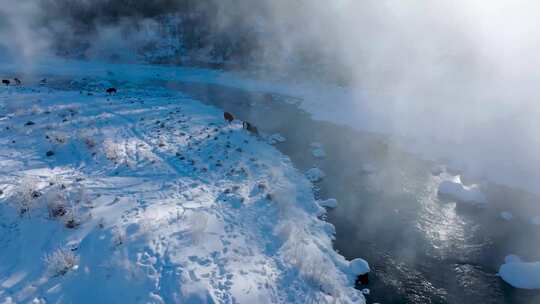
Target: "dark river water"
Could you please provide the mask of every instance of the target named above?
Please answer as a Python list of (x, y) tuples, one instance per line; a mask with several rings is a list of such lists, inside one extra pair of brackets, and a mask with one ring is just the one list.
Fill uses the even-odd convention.
[[(517, 290), (503, 282), (496, 274), (506, 255), (516, 254), (527, 260), (540, 260), (540, 228), (529, 223), (531, 215), (540, 214), (538, 198), (515, 190), (493, 185), (484, 188), (489, 200), (489, 207), (480, 209), (458, 205), (454, 202), (439, 199), (435, 193), (441, 177), (432, 175), (434, 163), (422, 160), (395, 147), (382, 135), (355, 131), (347, 127), (313, 120), (308, 114), (298, 109), (294, 99), (273, 94), (253, 93), (215, 85), (174, 82), (166, 85), (205, 103), (219, 107), (234, 114), (237, 118), (251, 122), (263, 133), (281, 133), (288, 140), (275, 146), (290, 157), (297, 168), (303, 171), (316, 165), (326, 173), (326, 178), (315, 186), (315, 195), (321, 198), (336, 198), (340, 205), (329, 212), (326, 219), (336, 227), (335, 248), (348, 259), (362, 257), (369, 261), (372, 269), (369, 285), (359, 288), (369, 288), (371, 292), (367, 297), (368, 303), (486, 303), (511, 303), (540, 304), (540, 293), (535, 291)], [(327, 156), (322, 159), (312, 157), (310, 144), (314, 142), (322, 143)], [(498, 213), (508, 210), (514, 214), (514, 221), (503, 221)], [(371, 173), (363, 169), (366, 164), (372, 164), (376, 170)]]

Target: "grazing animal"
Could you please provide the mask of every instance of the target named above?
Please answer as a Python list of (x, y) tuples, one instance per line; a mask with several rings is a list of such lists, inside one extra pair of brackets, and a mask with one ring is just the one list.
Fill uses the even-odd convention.
[(21, 85), (22, 83), (20, 79), (16, 78), (14, 78), (14, 81), (16, 85)]
[(255, 135), (259, 135), (258, 129), (255, 126), (248, 122), (244, 121), (243, 124), (243, 128), (247, 130), (249, 132)]
[(117, 89), (115, 88), (111, 88), (113, 87), (109, 88), (106, 90), (106, 94), (107, 93), (110, 95), (114, 93), (115, 94), (117, 93)]
[(3, 79), (2, 82), (2, 84), (6, 84), (4, 85), (8, 86), (10, 85), (10, 81), (6, 79)]
[(230, 123), (234, 120), (234, 116), (230, 113), (228, 112), (224, 112), (224, 119)]

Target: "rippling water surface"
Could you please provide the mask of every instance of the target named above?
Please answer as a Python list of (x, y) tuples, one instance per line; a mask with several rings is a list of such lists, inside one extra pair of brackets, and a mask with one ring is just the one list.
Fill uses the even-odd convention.
[[(293, 99), (273, 94), (257, 94), (219, 86), (188, 83), (167, 83), (169, 87), (178, 89), (198, 100), (220, 107), (235, 114), (238, 118), (252, 122), (263, 132), (272, 133), (279, 132), (287, 138), (286, 142), (277, 145), (278, 149), (289, 156), (299, 170), (305, 170), (317, 164), (328, 176), (314, 189), (320, 198), (336, 198), (340, 206), (328, 213), (327, 220), (335, 225), (337, 233), (335, 248), (348, 258), (362, 257), (368, 260), (372, 267), (369, 287), (372, 293), (367, 297), (369, 303), (504, 303), (540, 304), (540, 292), (517, 290), (504, 283), (496, 274), (506, 254), (517, 254), (528, 260), (540, 260), (540, 227), (532, 225), (528, 222), (532, 214), (539, 214), (540, 199), (513, 189), (490, 185), (485, 189), (490, 201), (489, 208), (481, 209), (472, 208), (439, 199), (436, 194), (438, 184), (445, 175), (435, 176), (430, 171), (437, 164), (421, 160), (393, 146), (387, 138), (379, 135), (354, 131), (346, 127), (312, 120), (308, 114), (298, 109)], [(311, 142), (321, 142), (328, 157), (321, 159), (311, 157)], [(506, 210), (511, 211), (517, 219), (508, 222), (500, 219), (499, 213)], [(375, 172), (365, 172), (366, 163), (375, 166)]]

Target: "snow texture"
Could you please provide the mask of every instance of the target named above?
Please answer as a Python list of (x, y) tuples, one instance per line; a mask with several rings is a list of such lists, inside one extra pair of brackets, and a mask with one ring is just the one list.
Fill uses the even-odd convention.
[(325, 173), (320, 169), (315, 167), (308, 170), (307, 170), (305, 174), (308, 180), (312, 182), (317, 182), (321, 181), (325, 176)]
[(321, 207), (330, 208), (336, 208), (338, 205), (338, 203), (336, 199), (330, 198), (331, 199), (322, 200), (318, 201), (318, 203)]
[(350, 261), (349, 268), (350, 273), (356, 276), (365, 274), (370, 272), (370, 267), (367, 261), (361, 258), (357, 258)]
[(272, 144), (282, 143), (286, 141), (286, 138), (280, 134), (279, 133), (275, 133), (267, 137), (268, 143)]
[[(23, 78), (23, 87), (0, 87), (0, 279), (0, 303), (59, 303), (365, 303), (363, 295), (353, 288), (355, 278), (349, 270), (349, 263), (332, 249), (333, 226), (317, 217), (322, 210), (313, 196), (311, 183), (276, 149), (244, 131), (239, 123), (228, 124), (223, 121), (222, 111), (158, 86), (149, 80), (160, 71), (161, 67), (106, 66), (83, 62), (72, 63), (41, 65), (47, 73), (48, 83), (38, 86), (40, 76)], [(315, 181), (325, 176), (319, 169), (312, 169), (308, 175)], [(118, 94), (109, 96), (104, 93), (109, 84), (118, 87)], [(3, 74), (17, 73), (15, 69), (5, 64)]]

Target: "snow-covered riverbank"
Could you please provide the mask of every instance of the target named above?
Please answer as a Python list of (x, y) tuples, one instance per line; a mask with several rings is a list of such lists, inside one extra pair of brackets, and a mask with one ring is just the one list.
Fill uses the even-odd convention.
[(114, 77), (132, 81), (144, 81), (153, 79), (161, 81), (179, 81), (222, 85), (257, 92), (268, 92), (286, 95), (297, 101), (299, 108), (311, 114), (314, 119), (352, 127), (357, 130), (384, 134), (390, 138), (392, 143), (423, 158), (435, 161), (473, 179), (492, 182), (521, 189), (538, 194), (537, 185), (540, 181), (540, 174), (535, 165), (540, 163), (536, 150), (540, 150), (540, 143), (531, 131), (539, 127), (537, 123), (538, 110), (527, 108), (531, 105), (500, 101), (498, 109), (468, 109), (460, 106), (466, 101), (440, 103), (435, 99), (429, 109), (413, 107), (415, 102), (404, 100), (395, 92), (340, 87), (321, 83), (275, 79), (270, 80), (266, 74), (262, 75), (195, 68), (160, 66), (139, 64), (103, 64), (99, 62), (76, 61), (53, 58), (43, 58), (29, 63), (2, 63), (2, 70), (9, 74), (24, 72), (29, 74), (36, 73), (51, 73), (68, 76), (78, 75), (107, 77), (107, 72), (114, 72)]
[[(47, 85), (25, 82), (22, 87), (2, 87), (0, 91), (0, 165), (0, 301), (8, 303), (55, 303), (59, 301), (82, 303), (197, 303), (201, 302), (238, 303), (301, 303), (312, 302), (364, 303), (363, 295), (353, 288), (354, 278), (347, 261), (332, 249), (333, 226), (317, 218), (325, 211), (316, 204), (308, 180), (291, 165), (290, 161), (271, 146), (244, 131), (239, 123), (225, 124), (221, 111), (162, 88), (154, 87), (144, 82), (160, 71), (132, 73), (117, 66), (78, 70), (65, 66), (40, 67), (49, 74)], [(119, 94), (109, 97), (103, 92), (108, 86), (118, 86)]]

